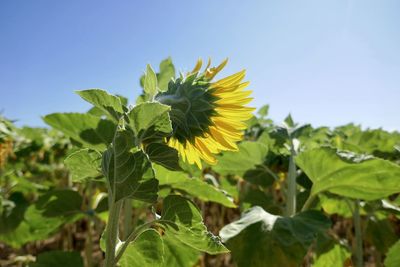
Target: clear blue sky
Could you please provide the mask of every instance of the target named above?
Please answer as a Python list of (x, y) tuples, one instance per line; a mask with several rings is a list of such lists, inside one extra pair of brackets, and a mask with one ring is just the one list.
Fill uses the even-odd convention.
[(198, 57), (212, 57), (216, 63), (226, 57), (231, 58), (224, 74), (230, 74), (243, 68), (247, 69), (247, 78), (251, 83), (255, 99), (253, 105), (259, 107), (264, 104), (270, 104), (270, 117), (279, 123), (290, 111), (296, 121), (332, 126), (351, 122), (360, 123), (365, 127), (382, 127), (389, 130), (400, 129), (400, 0), (314, 1), (161, 1), (107, 1), (1, 0), (0, 8), (0, 108), (5, 116), (18, 120), (18, 125), (44, 126), (40, 116), (54, 112), (83, 112), (90, 107), (72, 91), (79, 89), (100, 88), (129, 97), (132, 103), (140, 91), (138, 79), (143, 72), (147, 63), (157, 66), (161, 59), (171, 56), (179, 70), (190, 70)]

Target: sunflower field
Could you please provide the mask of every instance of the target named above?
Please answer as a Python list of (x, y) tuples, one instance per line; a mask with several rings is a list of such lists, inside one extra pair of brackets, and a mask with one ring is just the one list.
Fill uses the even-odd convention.
[(0, 118), (0, 266), (55, 267), (59, 266), (90, 267), (100, 266), (143, 267), (211, 267), (236, 266), (240, 267), (343, 266), (400, 266), (400, 133), (374, 129), (365, 129), (353, 124), (329, 128), (300, 124), (289, 114), (283, 123), (276, 123), (268, 117), (268, 104), (257, 110), (252, 107), (251, 89), (243, 71), (220, 78), (227, 61), (218, 64), (197, 62), (192, 70), (185, 73), (176, 73), (172, 60), (168, 57), (155, 70), (148, 64), (140, 81), (142, 93), (131, 105), (127, 98), (98, 88), (75, 92), (93, 107), (85, 113), (53, 113), (42, 117), (49, 128), (18, 127), (5, 117)]

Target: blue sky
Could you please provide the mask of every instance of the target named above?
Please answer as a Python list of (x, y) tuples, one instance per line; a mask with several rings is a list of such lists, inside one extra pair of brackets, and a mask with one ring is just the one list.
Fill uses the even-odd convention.
[(332, 126), (353, 122), (368, 127), (400, 131), (400, 1), (347, 0), (325, 1), (160, 1), (102, 1), (2, 0), (0, 5), (0, 110), (6, 117), (18, 120), (18, 125), (44, 126), (41, 116), (54, 112), (83, 112), (90, 107), (72, 91), (80, 89), (100, 88), (129, 97), (132, 103), (140, 91), (138, 80), (148, 62), (156, 67), (161, 60), (171, 55), (178, 70), (190, 70), (198, 57), (212, 57), (216, 63), (227, 57), (231, 60), (224, 74), (231, 74), (243, 68), (247, 69), (247, 77), (254, 92), (254, 106), (270, 105), (270, 117), (279, 123), (290, 111), (296, 121), (311, 123), (316, 126), (326, 125)]

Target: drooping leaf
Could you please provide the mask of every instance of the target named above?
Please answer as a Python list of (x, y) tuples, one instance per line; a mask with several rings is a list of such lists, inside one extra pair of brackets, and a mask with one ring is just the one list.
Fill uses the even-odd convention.
[(79, 252), (75, 251), (47, 251), (49, 252), (44, 252), (38, 255), (36, 262), (33, 263), (29, 266), (36, 267), (63, 267), (67, 266), (82, 267), (84, 266), (82, 257), (81, 257)]
[(177, 150), (174, 149), (165, 144), (161, 143), (151, 143), (145, 147), (145, 151), (148, 156), (149, 156), (150, 160), (151, 161), (160, 165), (170, 170), (181, 170), (181, 168), (179, 164), (179, 158)]
[(209, 201), (218, 203), (223, 205), (227, 207), (235, 208), (236, 206), (228, 196), (223, 192), (214, 186), (203, 181), (197, 178), (189, 178), (185, 173), (181, 172), (174, 171), (170, 171), (160, 166), (154, 166), (156, 177), (160, 181), (160, 186), (167, 185), (174, 189), (178, 189), (186, 192), (190, 195), (198, 198), (204, 201)]
[(201, 214), (195, 205), (190, 201), (178, 195), (170, 195), (164, 199), (163, 205), (163, 209), (161, 217), (162, 224), (165, 229), (165, 233), (164, 234), (169, 236), (169, 238), (174, 239), (187, 245), (196, 250), (212, 254), (226, 253), (228, 251), (221, 242), (219, 238), (208, 232), (206, 227), (203, 222)]
[(255, 206), (243, 214), (240, 220), (227, 225), (220, 232), (221, 238), (230, 250), (235, 261), (239, 267), (249, 266), (256, 267), (263, 267), (268, 266), (275, 267), (287, 266), (299, 266), (309, 247), (314, 240), (317, 234), (323, 232), (330, 227), (330, 221), (320, 212), (312, 210), (300, 213), (292, 217), (284, 217), (276, 216), (266, 212), (260, 207)]
[(164, 246), (163, 241), (160, 235), (156, 230), (152, 229), (148, 229), (143, 232), (136, 238), (134, 242), (131, 242), (123, 254), (119, 262), (122, 267), (145, 267), (149, 266), (159, 267), (164, 266)]
[(400, 240), (399, 240), (390, 248), (384, 261), (385, 267), (396, 267), (400, 266)]
[(120, 97), (112, 95), (105, 91), (100, 89), (90, 89), (86, 90), (78, 91), (75, 92), (85, 100), (101, 110), (107, 114), (109, 114), (117, 123), (122, 115), (124, 111), (121, 102)]
[(117, 201), (126, 198), (131, 198), (152, 203), (157, 200), (158, 182), (154, 177), (154, 173), (151, 167), (151, 164), (146, 155), (140, 150), (134, 152), (130, 151), (135, 148), (133, 143), (134, 139), (133, 135), (128, 130), (118, 130), (113, 143), (103, 154), (102, 165), (102, 171), (110, 184), (110, 188), (114, 188), (113, 184), (115, 183), (115, 200)]
[(101, 154), (94, 150), (85, 149), (81, 149), (69, 155), (64, 161), (67, 167), (70, 171), (72, 176), (72, 181), (77, 182), (83, 182), (92, 178), (98, 177), (101, 173)]
[(172, 131), (172, 127), (168, 112), (169, 112), (170, 108), (169, 106), (154, 102), (147, 102), (136, 105), (128, 114), (129, 123), (135, 134), (140, 140), (144, 141), (147, 139), (158, 137), (164, 137)]
[(400, 192), (400, 166), (386, 160), (375, 158), (364, 160), (352, 157), (344, 157), (337, 154), (335, 149), (324, 147), (325, 148), (316, 149), (303, 152), (297, 156), (296, 161), (298, 165), (307, 175), (313, 182), (311, 194), (316, 195), (324, 191), (328, 191), (346, 197), (367, 200), (373, 200), (380, 199), (395, 193)]
[(214, 170), (223, 175), (230, 174), (234, 174), (242, 176), (246, 171), (253, 168), (257, 165), (262, 164), (268, 152), (268, 148), (263, 144), (258, 142), (244, 141), (238, 145), (239, 151), (237, 152), (226, 152), (218, 157), (218, 164), (213, 167)]
[(46, 123), (56, 129), (62, 132), (69, 137), (79, 142), (85, 147), (101, 151), (106, 149), (107, 145), (111, 143), (116, 127), (114, 123), (89, 114), (75, 113), (52, 113), (54, 114), (47, 115), (43, 118)]

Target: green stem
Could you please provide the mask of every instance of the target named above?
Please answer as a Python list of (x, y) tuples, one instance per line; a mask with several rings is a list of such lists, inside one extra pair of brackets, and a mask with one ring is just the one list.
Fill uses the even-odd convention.
[(114, 203), (111, 203), (106, 230), (106, 244), (105, 267), (114, 267), (115, 265), (115, 256), (116, 246), (118, 237), (119, 227), (118, 229), (119, 217), (123, 201), (118, 201)]
[(131, 199), (125, 199), (124, 202), (123, 211), (124, 215), (123, 234), (123, 239), (125, 240), (128, 236), (131, 231), (132, 227), (132, 206)]
[(297, 188), (296, 179), (296, 167), (294, 159), (295, 155), (295, 152), (293, 144), (292, 139), (290, 139), (290, 151), (291, 153), (289, 161), (288, 180), (287, 202), (286, 216), (292, 216), (296, 214), (296, 186)]
[(356, 267), (362, 267), (363, 265), (363, 248), (361, 224), (360, 209), (360, 201), (356, 200), (354, 204), (354, 209), (353, 218), (355, 230), (356, 245), (355, 249), (356, 261)]
[(316, 195), (310, 195), (303, 206), (301, 211), (305, 211), (309, 209), (311, 205), (314, 201), (316, 197)]

